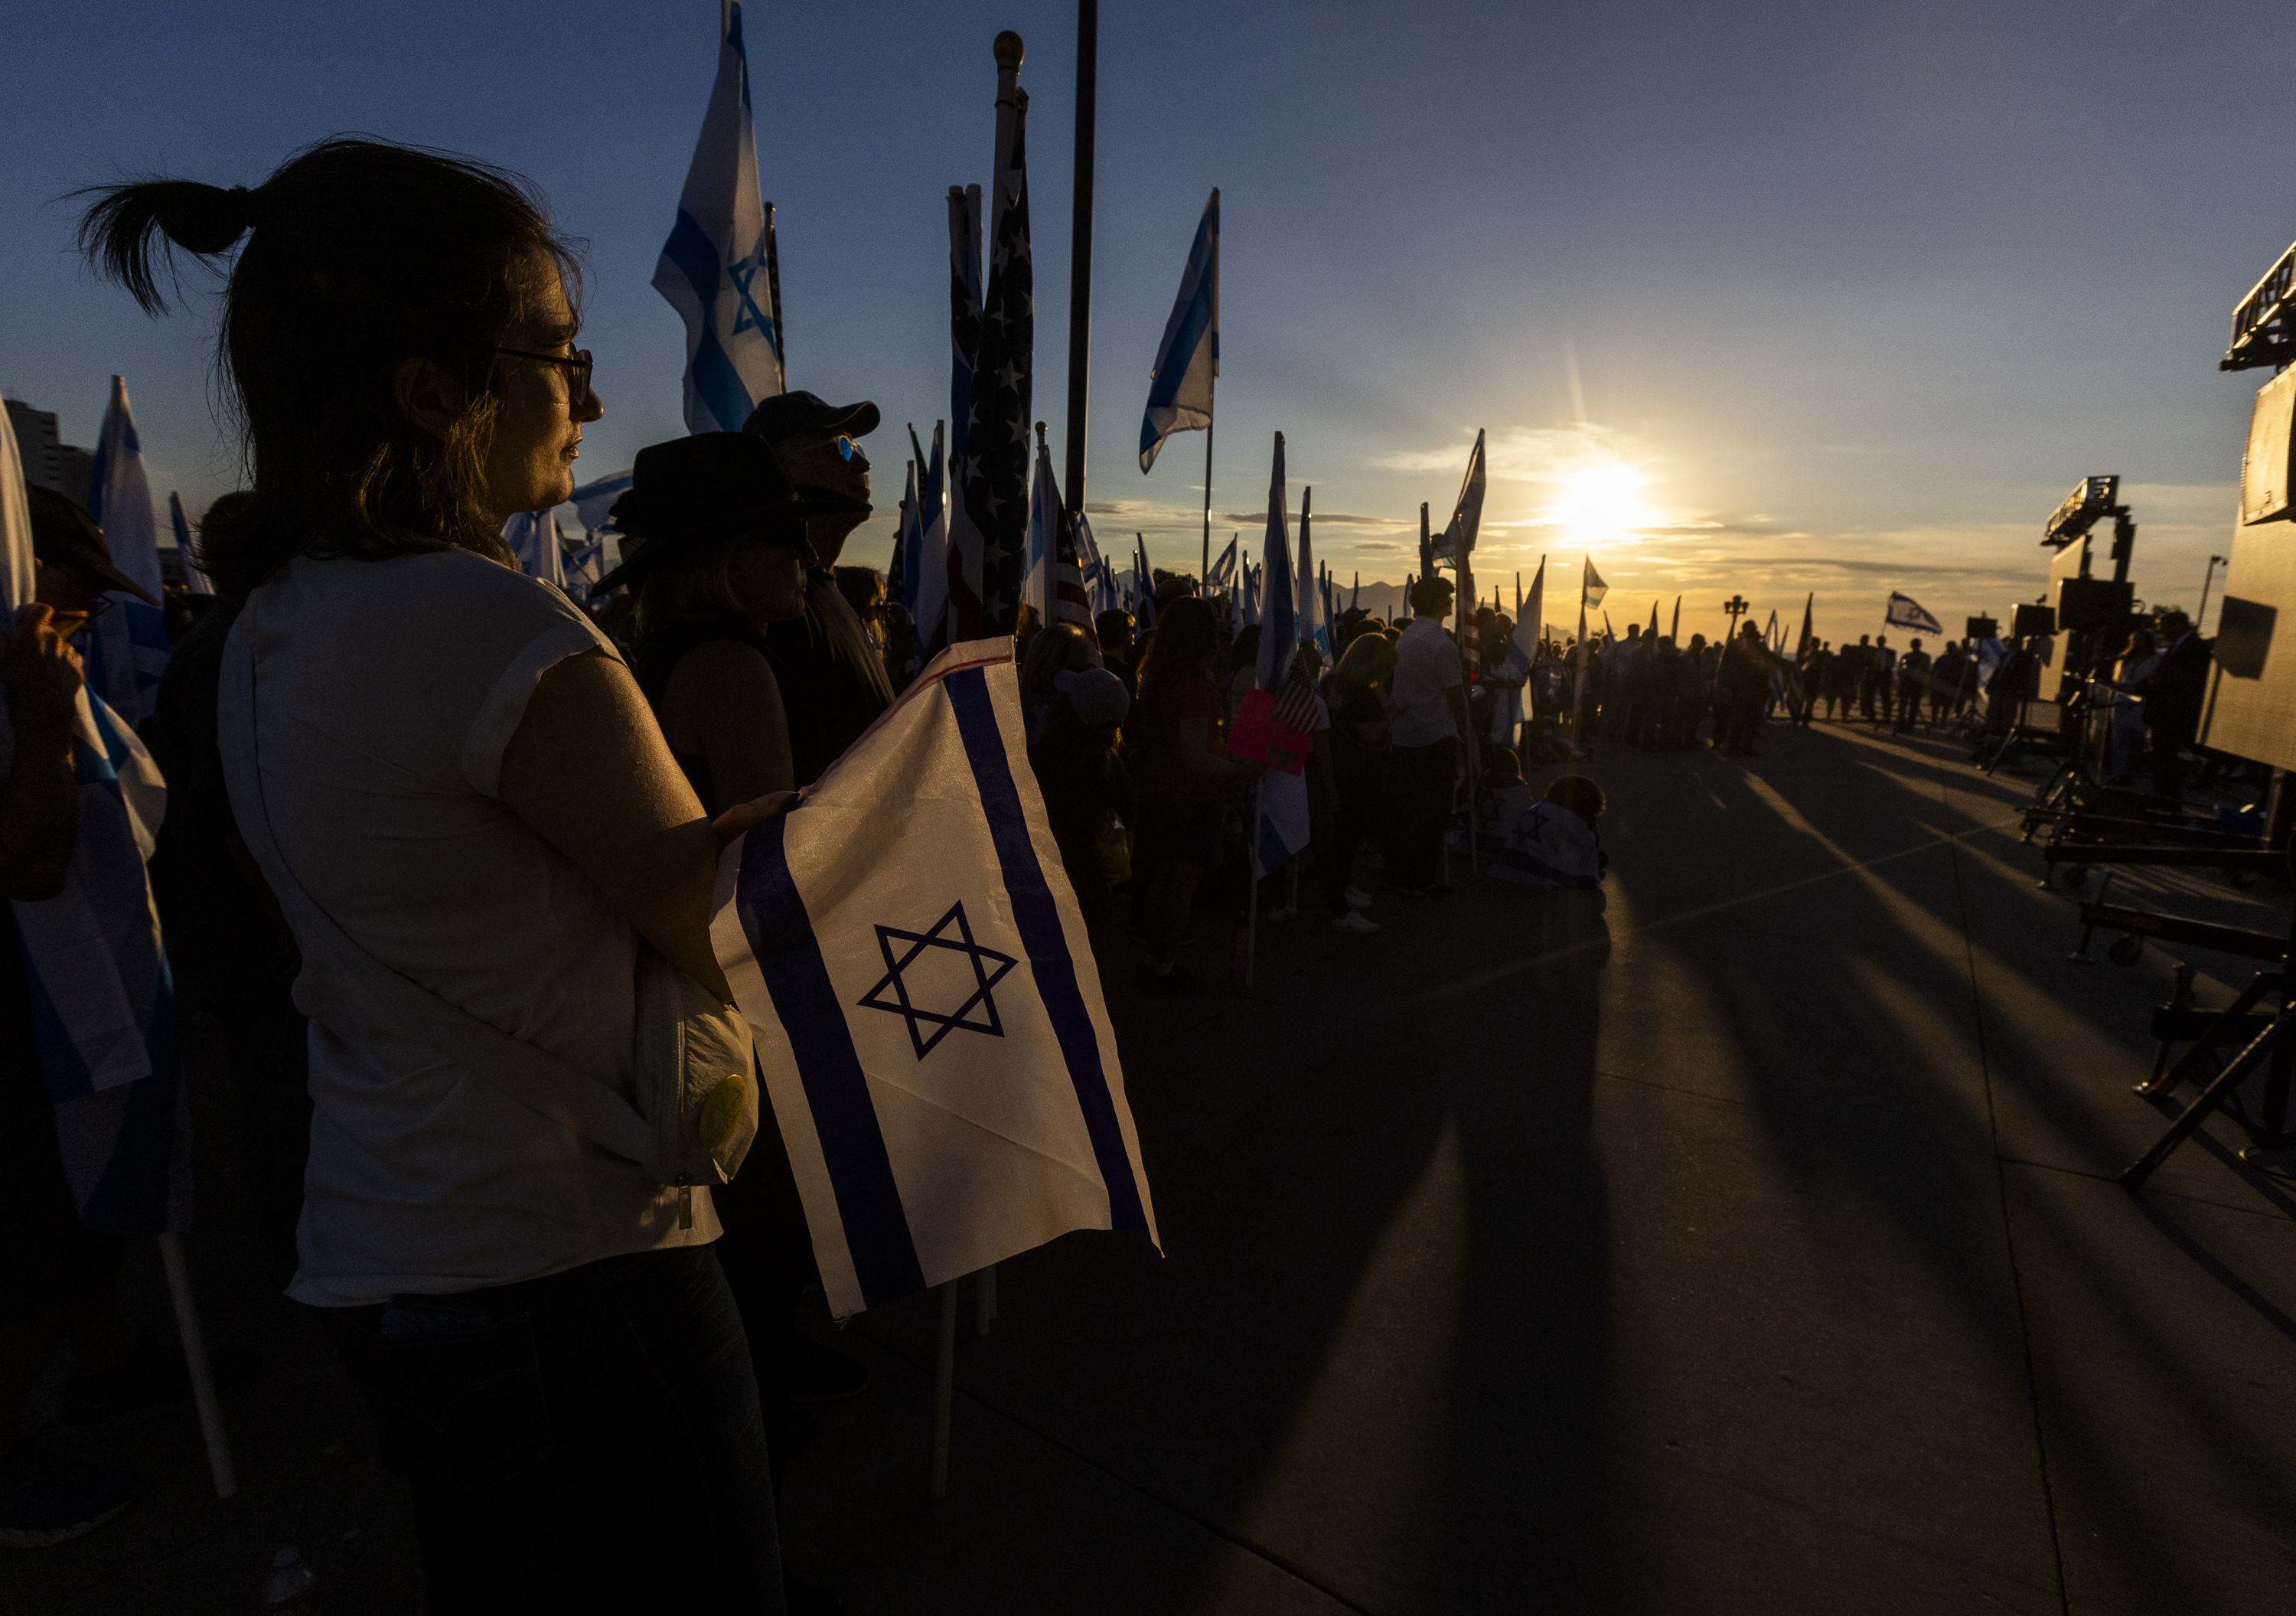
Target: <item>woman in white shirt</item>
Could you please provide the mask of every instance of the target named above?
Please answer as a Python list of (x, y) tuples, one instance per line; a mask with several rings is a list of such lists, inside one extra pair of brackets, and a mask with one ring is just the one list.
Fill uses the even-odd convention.
[(167, 181), (102, 187), (82, 228), (89, 258), (156, 313), (156, 262), (170, 249), (217, 258), (247, 237), (230, 269), (221, 343), (256, 475), (245, 518), (206, 544), (201, 559), (224, 592), (243, 597), (221, 725), (235, 817), (304, 944), (296, 998), (311, 1018), (312, 1140), (293, 1297), (317, 1308), (378, 1423), (385, 1462), (410, 1478), (430, 1609), (783, 1609), (767, 1451), (742, 1332), (709, 1246), (718, 1228), (706, 1193), (671, 1189), (498, 1088), (487, 1073), (385, 1015), (341, 968), (316, 912), (388, 970), (627, 1099), (632, 1087), (639, 939), (725, 999), (705, 923), (720, 835), (763, 815), (758, 804), (711, 826), (614, 648), (560, 591), (519, 574), (499, 536), (507, 518), (568, 498), (584, 425), (603, 414), (578, 335), (572, 258), (520, 182), (483, 166), (367, 140), (331, 140), (299, 153), (253, 191)]

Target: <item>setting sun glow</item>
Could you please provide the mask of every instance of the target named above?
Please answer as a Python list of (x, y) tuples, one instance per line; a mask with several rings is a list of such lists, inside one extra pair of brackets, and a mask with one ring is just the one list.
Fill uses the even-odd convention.
[(1647, 523), (1651, 518), (1640, 495), (1646, 480), (1632, 465), (1613, 463), (1574, 472), (1563, 480), (1561, 494), (1550, 509), (1552, 516), (1575, 544), (1617, 543), (1629, 539), (1635, 529)]

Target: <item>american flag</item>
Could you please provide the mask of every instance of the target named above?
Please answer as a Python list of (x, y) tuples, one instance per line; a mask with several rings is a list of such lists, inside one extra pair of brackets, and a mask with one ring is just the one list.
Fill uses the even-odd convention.
[(1273, 716), (1277, 726), (1303, 735), (1313, 735), (1316, 696), (1315, 685), (1295, 660), (1292, 672), (1277, 701)]
[(973, 525), (981, 535), (981, 633), (988, 636), (1015, 633), (1021, 606), (1029, 514), (1029, 429), (1033, 357), (1033, 286), (1024, 151), (1026, 97), (1015, 108), (1010, 169), (996, 177), (1007, 200), (996, 226), (965, 441), (964, 499)]

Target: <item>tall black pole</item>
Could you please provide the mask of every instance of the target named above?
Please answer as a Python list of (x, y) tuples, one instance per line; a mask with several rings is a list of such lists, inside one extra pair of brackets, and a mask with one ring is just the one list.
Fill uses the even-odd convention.
[(1097, 0), (1078, 0), (1070, 335), (1064, 489), (1070, 511), (1081, 512), (1085, 506), (1096, 76)]

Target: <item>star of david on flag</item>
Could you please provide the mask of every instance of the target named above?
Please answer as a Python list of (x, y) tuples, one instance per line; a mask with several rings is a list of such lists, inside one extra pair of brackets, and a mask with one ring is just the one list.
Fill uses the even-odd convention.
[[(918, 933), (881, 924), (874, 927), (888, 971), (858, 1004), (904, 1017), (920, 1062), (951, 1031), (961, 1029), (1004, 1037), (991, 990), (1019, 963), (1012, 956), (976, 944), (959, 900), (928, 931)], [(912, 1001), (907, 972), (929, 950), (947, 950), (965, 956), (973, 990), (950, 1013), (937, 1012)], [(945, 934), (953, 923), (960, 940), (952, 940)], [(928, 1038), (921, 1029), (921, 1023), (936, 1029)], [(967, 1019), (978, 1008), (980, 1020)], [(905, 946), (896, 954), (896, 943)]]
[(1027, 757), (1011, 639), (964, 642), (943, 652), (792, 809), (750, 830), (722, 855), (710, 927), (716, 952), (752, 1034), (833, 1314), (844, 1317), (1014, 1256), (1077, 1228), (1137, 1230), (1156, 1240), (1154, 1215), (1087, 931), (1065, 875)]

